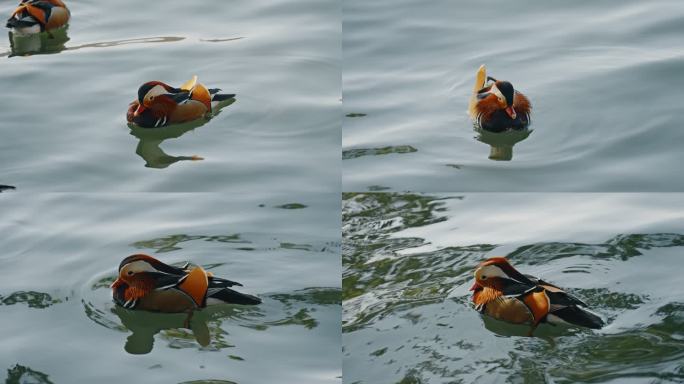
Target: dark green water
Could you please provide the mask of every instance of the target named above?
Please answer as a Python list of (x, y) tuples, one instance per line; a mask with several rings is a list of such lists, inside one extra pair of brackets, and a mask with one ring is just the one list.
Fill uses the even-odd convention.
[[(377, 194), (345, 194), (343, 201), (343, 342), (344, 382), (349, 383), (665, 383), (684, 382), (684, 290), (679, 282), (684, 263), (681, 254), (684, 248), (684, 195), (574, 194), (481, 194), (449, 195)], [(528, 328), (509, 325), (481, 317), (472, 307), (469, 294), (473, 270), (479, 261), (491, 256), (506, 256), (520, 270), (568, 288), (608, 322), (606, 327), (598, 331), (541, 326), (532, 338), (524, 336)]]
[[(30, 194), (6, 193), (0, 200), (1, 264), (0, 275), (0, 379), (10, 383), (174, 383), (219, 380), (238, 383), (290, 382), (305, 383), (335, 383), (340, 381), (340, 299), (339, 194), (293, 194), (286, 197), (263, 193), (228, 197), (217, 194)], [(217, 275), (241, 282), (240, 290), (262, 297), (263, 303), (257, 306), (222, 305), (195, 313), (189, 330), (184, 327), (185, 316), (123, 310), (112, 303), (110, 286), (122, 258), (134, 253), (148, 253), (168, 263), (194, 262)]]
[[(345, 116), (343, 126), (343, 191), (366, 191), (381, 188), (397, 191), (472, 191), (476, 192), (545, 191), (621, 192), (630, 191), (684, 191), (683, 152), (679, 146), (684, 139), (681, 121), (684, 78), (684, 6), (677, 0), (637, 1), (529, 1), (522, 4), (498, 0), (472, 2), (441, 0), (427, 2), (404, 0), (345, 0), (343, 8), (343, 88)], [(532, 132), (527, 138), (477, 138), (466, 112), (476, 70), (482, 63), (487, 65), (492, 76), (509, 81), (533, 101)], [(514, 144), (511, 161), (490, 161), (490, 146), (482, 141), (501, 146)]]

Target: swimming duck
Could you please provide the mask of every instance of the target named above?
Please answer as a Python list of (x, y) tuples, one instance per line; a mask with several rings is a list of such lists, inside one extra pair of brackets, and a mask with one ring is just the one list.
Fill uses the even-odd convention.
[(575, 325), (599, 330), (605, 323), (600, 317), (583, 308), (588, 306), (575, 296), (565, 292), (560, 288), (533, 276), (520, 274), (504, 257), (493, 257), (479, 264), (475, 271), (475, 282), (470, 290), (474, 292), (472, 297), (476, 310), (493, 318), (515, 324), (528, 324), (532, 326), (529, 335), (533, 333), (534, 329), (542, 322), (557, 324)]
[(65, 26), (68, 22), (70, 18), (70, 12), (64, 3), (60, 0), (22, 0), (18, 6), (7, 21), (6, 27), (14, 29), (17, 32), (24, 34), (38, 33), (53, 30)]
[(486, 75), (486, 69), (483, 64), (478, 70), (472, 96), (469, 103), (469, 115), (478, 127), (493, 132), (502, 132), (510, 129), (519, 130), (527, 128), (530, 123), (531, 104), (525, 95), (515, 90), (510, 82), (497, 80)]
[(176, 89), (165, 83), (158, 81), (151, 81), (144, 84), (138, 89), (138, 98), (129, 104), (127, 115), (127, 121), (138, 125), (142, 127), (153, 128), (166, 126), (171, 124), (180, 123), (196, 120), (217, 109), (221, 103), (234, 99), (235, 94), (219, 94), (220, 89), (207, 89), (204, 85), (197, 82), (197, 76), (193, 76), (193, 78)]
[(125, 308), (170, 313), (186, 312), (212, 305), (225, 303), (249, 305), (261, 304), (261, 300), (254, 296), (234, 291), (230, 287), (243, 285), (236, 282), (216, 277), (198, 266), (190, 268), (188, 264), (180, 268), (166, 264), (148, 255), (142, 254), (135, 254), (125, 258), (120, 264), (118, 277), (111, 286), (115, 303)]

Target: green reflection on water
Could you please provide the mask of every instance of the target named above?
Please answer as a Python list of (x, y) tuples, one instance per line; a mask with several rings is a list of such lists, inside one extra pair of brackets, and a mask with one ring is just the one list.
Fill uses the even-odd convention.
[(515, 144), (528, 138), (533, 131), (528, 129), (518, 130), (509, 130), (501, 132), (492, 132), (481, 129), (475, 125), (474, 129), (476, 133), (475, 139), (484, 143), (490, 145), (490, 152), (488, 158), (495, 161), (511, 161), (513, 158), (513, 148)]
[(168, 252), (182, 249), (178, 244), (191, 241), (200, 240), (211, 242), (246, 244), (250, 244), (252, 242), (241, 239), (240, 234), (220, 235), (198, 235), (176, 234), (148, 240), (137, 241), (131, 245), (140, 249), (153, 249), (158, 253)]
[[(200, 156), (195, 155), (175, 156), (169, 155), (161, 148), (161, 144), (166, 140), (179, 138), (186, 133), (194, 130), (206, 124), (215, 116), (222, 111), (219, 109), (208, 116), (186, 123), (173, 125), (157, 128), (145, 128), (129, 123), (130, 134), (139, 139), (136, 149), (136, 153), (147, 162), (144, 167), (162, 169), (180, 161), (198, 161), (204, 159)], [(219, 108), (227, 107), (234, 103), (236, 99), (232, 98), (222, 103)]]
[(17, 364), (13, 367), (8, 369), (6, 384), (54, 384), (50, 379), (49, 381), (48, 375), (39, 371), (34, 370), (28, 367)]
[[(315, 329), (319, 324), (315, 316), (318, 307), (330, 305), (341, 306), (341, 292), (339, 288), (323, 287), (311, 287), (289, 293), (279, 293), (261, 296), (265, 302), (270, 299), (280, 304), (279, 309), (275, 311), (266, 309), (265, 304), (255, 306), (219, 305), (188, 313), (172, 314), (130, 310), (114, 305), (109, 311), (99, 308), (102, 306), (82, 301), (86, 316), (96, 323), (106, 328), (121, 332), (132, 332), (125, 341), (124, 349), (130, 354), (147, 354), (153, 350), (156, 335), (167, 343), (167, 347), (175, 349), (198, 348), (215, 351), (237, 347), (229, 341), (230, 334), (222, 327), (224, 322), (260, 331), (265, 331), (272, 327), (287, 326), (301, 326), (307, 329)], [(115, 278), (107, 277), (94, 283), (91, 290), (110, 289), (106, 283)], [(113, 318), (111, 314), (115, 315), (118, 319)], [(269, 309), (274, 305), (268, 304)]]
[(276, 206), (276, 208), (287, 209), (300, 209), (307, 208), (307, 205), (302, 204), (298, 203), (287, 203), (289, 204), (284, 204)]
[(59, 53), (65, 49), (65, 45), (69, 40), (67, 32), (68, 26), (48, 32), (29, 34), (19, 34), (9, 31), (9, 37), (11, 52), (8, 57), (19, 56), (25, 56), (35, 54), (44, 54)]
[(55, 304), (63, 302), (61, 299), (53, 298), (50, 294), (41, 292), (31, 291), (19, 291), (12, 293), (8, 296), (4, 297), (0, 294), (0, 302), (3, 305), (12, 305), (20, 303), (25, 303), (31, 308), (46, 308)]
[[(402, 237), (396, 233), (408, 228), (427, 226), (447, 220), (443, 199), (419, 194), (345, 193), (343, 197), (343, 280), (345, 356), (357, 362), (359, 356), (368, 356), (371, 362), (353, 377), (381, 377), (383, 372), (392, 372), (397, 376), (385, 380), (392, 383), (469, 382), (561, 383), (618, 381), (622, 378), (641, 378), (649, 382), (684, 382), (684, 303), (671, 303), (660, 306), (657, 310), (649, 309), (660, 299), (637, 293), (616, 292), (606, 288), (570, 289), (610, 323), (620, 318), (650, 317), (643, 323), (625, 328), (624, 321), (617, 322), (610, 331), (603, 332), (543, 325), (535, 338), (523, 337), (528, 330), (481, 317), (472, 310), (468, 292), (453, 296), (452, 289), (471, 283), (473, 266), (499, 245), (479, 244), (445, 248), (423, 252), (400, 252), (428, 244), (424, 238)], [(630, 262), (633, 257), (643, 257), (648, 249), (684, 246), (684, 235), (673, 233), (619, 234), (597, 244), (546, 242), (523, 245), (506, 255), (522, 265), (545, 264), (559, 259), (575, 258), (562, 273), (596, 274), (596, 265), (608, 268), (608, 263)]]
[(601, 259), (617, 259), (625, 261), (632, 257), (643, 255), (642, 251), (654, 248), (662, 248), (675, 247), (684, 245), (684, 235), (671, 233), (656, 233), (654, 234), (620, 234), (603, 243), (597, 244), (545, 242), (521, 246), (509, 255), (510, 257), (530, 265), (545, 263), (551, 260), (578, 255)]
[(362, 148), (346, 150), (343, 151), (342, 158), (344, 160), (352, 159), (364, 156), (374, 156), (392, 154), (403, 154), (417, 152), (417, 149), (409, 145), (402, 145), (398, 146), (389, 146), (377, 148)]

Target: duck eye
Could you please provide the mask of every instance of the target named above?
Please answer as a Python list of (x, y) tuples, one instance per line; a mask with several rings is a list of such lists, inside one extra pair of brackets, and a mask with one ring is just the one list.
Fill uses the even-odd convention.
[(128, 275), (130, 276), (133, 275), (133, 271), (128, 271), (127, 274)]
[(483, 280), (486, 280), (488, 278), (486, 277), (488, 276), (485, 275), (481, 276), (482, 281)]

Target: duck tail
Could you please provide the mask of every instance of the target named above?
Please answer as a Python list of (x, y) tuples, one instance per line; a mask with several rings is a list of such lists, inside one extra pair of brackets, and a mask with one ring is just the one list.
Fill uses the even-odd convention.
[(235, 100), (236, 94), (226, 94), (218, 93), (222, 90), (218, 88), (213, 88), (208, 90), (211, 96), (211, 100), (212, 110), (217, 110), (228, 105), (232, 104)]
[(573, 305), (574, 306), (569, 306), (553, 311), (552, 314), (558, 317), (565, 322), (576, 325), (593, 329), (600, 329), (606, 324), (599, 316), (581, 308)]
[(476, 75), (476, 80), (474, 85), (473, 92), (476, 93), (481, 89), (484, 88), (487, 79), (486, 72), (486, 68), (484, 64), (479, 67), (479, 68)]
[(212, 293), (207, 297), (209, 298), (219, 300), (220, 302), (232, 304), (251, 305), (256, 305), (262, 302), (258, 297), (248, 294), (244, 294), (228, 288), (224, 288)]
[(221, 90), (219, 89), (209, 89), (212, 99), (211, 97), (212, 102), (220, 102), (235, 98), (236, 94), (225, 94), (217, 93)]

